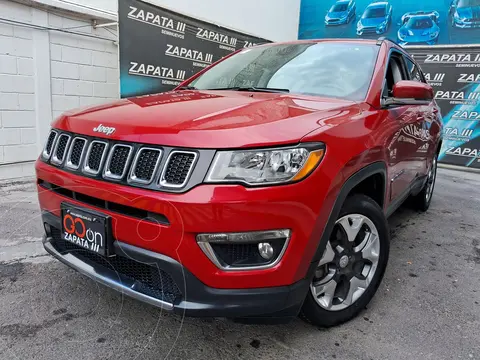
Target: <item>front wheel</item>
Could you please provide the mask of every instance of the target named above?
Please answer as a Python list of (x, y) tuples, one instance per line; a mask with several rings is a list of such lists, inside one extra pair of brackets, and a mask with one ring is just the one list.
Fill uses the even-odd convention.
[(375, 201), (364, 195), (354, 195), (347, 199), (337, 220), (311, 283), (310, 289), (301, 311), (301, 318), (317, 326), (324, 327), (331, 327), (347, 321), (358, 315), (372, 299), (383, 277), (387, 265), (389, 252), (389, 234), (387, 221), (381, 208)]

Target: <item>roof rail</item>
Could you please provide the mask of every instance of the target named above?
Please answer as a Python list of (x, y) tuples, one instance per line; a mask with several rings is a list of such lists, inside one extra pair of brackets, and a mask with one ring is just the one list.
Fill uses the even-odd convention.
[(385, 41), (388, 41), (400, 47), (402, 47), (401, 45), (394, 41), (384, 36), (382, 36), (378, 38), (376, 45), (378, 46), (383, 45), (381, 44)]

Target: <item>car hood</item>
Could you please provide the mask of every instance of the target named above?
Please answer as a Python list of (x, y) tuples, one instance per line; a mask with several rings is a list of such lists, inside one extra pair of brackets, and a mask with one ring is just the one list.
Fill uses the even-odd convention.
[(384, 17), (377, 17), (373, 18), (361, 18), (360, 21), (361, 25), (365, 27), (375, 27), (379, 25), (385, 21), (387, 19)]
[[(179, 91), (120, 100), (109, 104), (74, 110), (66, 113), (56, 120), (53, 127), (80, 134), (125, 141), (169, 146), (207, 148), (232, 148), (279, 145), (299, 142), (304, 136), (320, 127), (331, 127), (330, 119), (334, 122), (339, 118), (349, 117), (359, 113), (359, 106), (354, 102), (345, 100), (288, 94), (257, 93), (230, 91)], [(108, 136), (94, 131), (99, 125), (116, 128), (114, 132)]]
[(347, 15), (347, 11), (342, 11), (338, 12), (331, 12), (327, 13), (327, 14), (326, 18), (339, 19)]
[(480, 6), (477, 6), (473, 7), (469, 7), (457, 8), (457, 13), (460, 18), (471, 19), (480, 19)]

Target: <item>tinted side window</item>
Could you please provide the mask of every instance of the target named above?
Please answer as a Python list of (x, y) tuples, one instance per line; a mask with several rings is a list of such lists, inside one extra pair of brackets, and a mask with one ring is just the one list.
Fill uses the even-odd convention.
[(414, 63), (409, 59), (405, 57), (404, 57), (407, 68), (409, 75), (410, 80), (418, 81), (419, 82), (424, 82), (423, 79), (423, 77), (420, 70), (416, 64)]

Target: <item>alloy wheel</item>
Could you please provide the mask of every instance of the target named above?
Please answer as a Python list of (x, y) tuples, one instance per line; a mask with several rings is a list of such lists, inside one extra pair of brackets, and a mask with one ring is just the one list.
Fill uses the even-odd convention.
[(427, 180), (427, 188), (425, 194), (426, 199), (427, 203), (429, 202), (433, 194), (434, 187), (436, 178), (437, 168), (437, 159), (436, 156), (433, 160), (431, 169), (430, 169)]
[(377, 229), (369, 218), (360, 214), (351, 214), (341, 218), (337, 221), (322, 258), (320, 261), (310, 288), (314, 299), (322, 308), (331, 311), (338, 311), (346, 309), (357, 301), (368, 288), (377, 270), (380, 252), (380, 241)]

